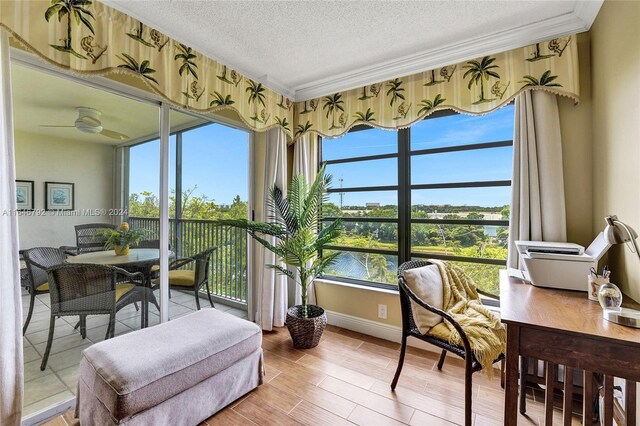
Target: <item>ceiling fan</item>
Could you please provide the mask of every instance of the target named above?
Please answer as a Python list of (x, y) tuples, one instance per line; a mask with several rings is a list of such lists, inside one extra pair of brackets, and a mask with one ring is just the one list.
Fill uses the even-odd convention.
[(73, 127), (82, 132), (96, 134), (100, 134), (113, 139), (117, 139), (123, 141), (128, 140), (129, 136), (123, 134), (112, 130), (104, 129), (100, 120), (102, 112), (98, 110), (86, 107), (78, 107), (77, 110), (79, 115), (73, 125), (40, 125), (40, 127), (57, 128), (73, 128)]

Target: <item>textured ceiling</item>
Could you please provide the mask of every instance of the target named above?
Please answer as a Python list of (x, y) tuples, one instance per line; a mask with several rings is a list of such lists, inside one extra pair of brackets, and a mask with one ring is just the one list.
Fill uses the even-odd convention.
[(534, 23), (569, 15), (580, 2), (568, 0), (544, 1), (468, 1), (254, 1), (104, 0), (107, 4), (131, 15), (206, 54), (254, 78), (267, 83), (271, 80), (275, 89), (279, 86), (294, 92), (334, 76), (362, 70), (418, 53), (455, 45), (508, 31)]
[[(137, 101), (64, 78), (13, 64), (12, 69), (12, 81), (14, 125), (14, 130), (70, 140), (117, 145), (124, 142), (97, 134), (84, 133), (74, 128), (47, 128), (39, 125), (73, 125), (78, 116), (76, 108), (82, 106), (97, 109), (102, 112), (101, 122), (104, 128), (128, 135), (131, 141), (158, 133), (159, 129), (159, 110), (157, 106)], [(187, 123), (202, 121), (173, 110), (170, 117), (172, 127), (181, 126)]]

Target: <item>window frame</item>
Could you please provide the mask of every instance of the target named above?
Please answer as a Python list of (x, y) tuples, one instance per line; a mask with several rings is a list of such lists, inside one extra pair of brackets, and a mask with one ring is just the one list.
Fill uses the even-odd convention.
[[(411, 149), (411, 127), (395, 130), (397, 134), (397, 151), (393, 153), (341, 158), (323, 161), (322, 150), (323, 138), (319, 137), (318, 170), (322, 164), (332, 165), (392, 158), (397, 158), (397, 185), (363, 187), (331, 188), (328, 193), (337, 193), (380, 191), (396, 191), (398, 215), (394, 218), (342, 217), (343, 222), (390, 223), (397, 224), (398, 234), (397, 250), (351, 247), (335, 245), (327, 246), (330, 250), (388, 255), (397, 257), (399, 265), (413, 259), (425, 259), (429, 258), (479, 264), (506, 266), (506, 259), (481, 258), (412, 251), (411, 232), (413, 224), (469, 225), (484, 226), (509, 226), (509, 220), (445, 219), (411, 218), (411, 197), (412, 191), (424, 189), (446, 189), (459, 188), (500, 187), (511, 186), (512, 180), (471, 181), (467, 182), (446, 182), (426, 184), (411, 183), (411, 161), (416, 156), (429, 155), (453, 152), (472, 151), (504, 147), (513, 147), (513, 139), (415, 150)], [(397, 285), (337, 276), (323, 273), (319, 278), (382, 289), (397, 290)], [(460, 114), (452, 110), (440, 110), (428, 116), (422, 120), (436, 119)], [(348, 133), (373, 129), (365, 125), (356, 125)], [(338, 219), (334, 216), (322, 216), (320, 223)], [(493, 305), (495, 301), (487, 299)]]

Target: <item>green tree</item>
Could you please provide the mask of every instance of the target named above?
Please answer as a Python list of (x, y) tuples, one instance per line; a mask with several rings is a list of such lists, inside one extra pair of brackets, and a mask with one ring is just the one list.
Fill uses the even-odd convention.
[(129, 216), (136, 217), (155, 218), (159, 217), (159, 198), (154, 194), (148, 191), (144, 191), (138, 194), (131, 194), (129, 198)]

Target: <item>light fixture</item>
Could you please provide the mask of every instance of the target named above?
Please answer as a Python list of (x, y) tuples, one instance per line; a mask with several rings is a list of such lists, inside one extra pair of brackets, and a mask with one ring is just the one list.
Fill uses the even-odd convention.
[[(640, 328), (640, 312), (636, 310), (620, 307), (622, 300), (622, 294), (615, 284), (609, 284), (606, 289), (602, 287), (598, 297), (603, 310), (603, 316), (606, 320), (617, 323), (622, 325)], [(638, 235), (635, 230), (621, 221), (614, 215), (604, 217), (607, 225), (604, 231), (605, 241), (610, 244), (619, 244), (631, 242), (630, 250), (636, 254), (640, 261), (640, 250), (636, 241)]]

